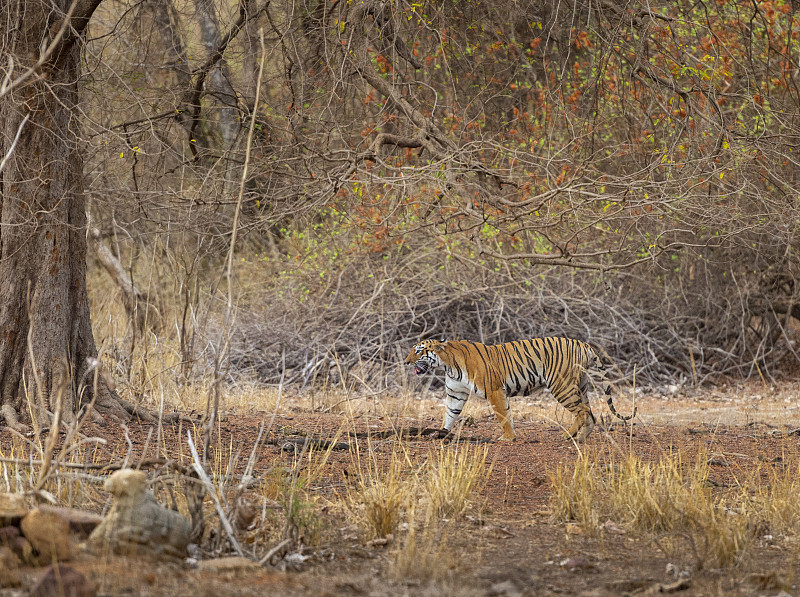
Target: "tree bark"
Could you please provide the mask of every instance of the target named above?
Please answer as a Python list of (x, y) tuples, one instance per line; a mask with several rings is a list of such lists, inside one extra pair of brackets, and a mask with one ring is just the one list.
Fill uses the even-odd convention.
[[(209, 92), (215, 95), (220, 105), (218, 112), (218, 124), (223, 143), (223, 150), (228, 151), (232, 146), (238, 133), (239, 125), (237, 117), (237, 101), (236, 94), (231, 85), (231, 75), (225, 59), (221, 58), (218, 63), (211, 70), (208, 77)], [(208, 56), (212, 56), (220, 46), (222, 38), (219, 28), (219, 22), (215, 6), (212, 0), (195, 0), (195, 7), (200, 27), (201, 38), (208, 51)]]
[[(0, 3), (0, 17), (5, 24), (14, 24), (0, 36), (0, 63), (7, 65), (12, 59), (15, 78), (0, 99), (0, 159), (7, 158), (0, 180), (0, 413), (11, 427), (25, 429), (19, 419), (28, 419), (32, 411), (39, 424), (48, 424), (53, 390), (66, 385), (63, 401), (65, 420), (71, 419), (82, 401), (91, 399), (92, 375), (86, 375), (97, 352), (92, 332), (86, 286), (86, 221), (79, 128), (78, 93), (81, 42), (88, 22), (101, 0), (29, 0)], [(101, 381), (94, 407), (120, 417), (128, 416), (115, 394)]]

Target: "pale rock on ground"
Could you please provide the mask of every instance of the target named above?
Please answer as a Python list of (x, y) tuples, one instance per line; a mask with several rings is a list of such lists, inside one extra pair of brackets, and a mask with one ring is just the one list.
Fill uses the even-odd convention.
[(123, 469), (112, 474), (105, 483), (105, 489), (114, 495), (115, 500), (108, 514), (89, 536), (88, 547), (93, 551), (101, 554), (108, 550), (120, 555), (137, 555), (185, 557), (190, 538), (191, 528), (190, 522), (178, 513), (165, 508), (157, 502), (152, 493), (146, 489), (145, 472), (128, 469)]
[(11, 587), (18, 586), (21, 582), (20, 575), (18, 569), (21, 563), (19, 559), (9, 547), (0, 546), (0, 588)]
[(14, 525), (19, 524), (20, 520), (28, 513), (28, 508), (23, 495), (15, 493), (0, 493), (0, 527), (7, 525)]
[(33, 553), (33, 549), (29, 541), (21, 535), (20, 529), (16, 526), (0, 527), (0, 548), (5, 547), (9, 548), (17, 557), (22, 562), (27, 565), (36, 565), (36, 559)]
[(38, 555), (38, 561), (41, 566), (54, 561), (69, 561), (72, 557), (72, 544), (69, 529), (69, 523), (56, 513), (43, 511), (37, 508), (28, 513), (22, 521), (20, 525), (23, 534)]
[(207, 571), (216, 573), (231, 572), (247, 572), (262, 569), (259, 564), (247, 558), (238, 556), (226, 557), (208, 560), (199, 561), (197, 568), (202, 571)]
[(44, 512), (50, 512), (58, 515), (68, 523), (71, 532), (85, 538), (102, 522), (103, 517), (97, 514), (83, 510), (73, 508), (52, 506), (48, 505), (41, 505), (38, 509)]

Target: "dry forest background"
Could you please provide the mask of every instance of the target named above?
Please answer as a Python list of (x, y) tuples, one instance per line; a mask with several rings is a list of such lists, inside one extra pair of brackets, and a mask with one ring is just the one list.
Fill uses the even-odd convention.
[[(68, 594), (65, 568), (40, 570), (60, 559), (107, 595), (126, 594), (446, 595), (681, 594), (797, 595), (800, 525), (797, 397), (800, 349), (800, 5), (791, 0), (0, 0), (0, 470), (0, 594)], [(562, 439), (570, 418), (552, 401), (519, 398), (513, 406), (517, 442), (493, 442), (499, 426), (484, 404), (472, 400), (450, 438), (439, 433), (440, 405), (417, 397), (441, 396), (436, 375), (416, 379), (402, 363), (412, 344), (429, 336), (494, 342), (562, 334), (599, 345), (613, 360), (619, 412), (640, 411), (630, 426), (608, 425), (597, 399), (598, 428), (583, 446)], [(74, 511), (27, 510), (43, 502), (72, 507), (99, 524), (86, 541), (63, 528)], [(125, 532), (156, 561), (141, 566), (112, 556)], [(168, 538), (179, 565), (161, 558), (163, 546), (127, 528), (130, 519)], [(175, 527), (165, 533), (146, 483)], [(36, 588), (53, 574), (59, 590)], [(63, 552), (50, 558), (59, 527)]]
[[(91, 16), (80, 51), (79, 97), (71, 124), (82, 153), (87, 219), (89, 296), (96, 343), (124, 395), (139, 402), (167, 379), (338, 387), (367, 392), (397, 391), (410, 383), (400, 357), (416, 339), (434, 335), (494, 342), (550, 334), (569, 335), (604, 346), (626, 378), (642, 385), (701, 384), (729, 376), (773, 380), (796, 374), (800, 229), (800, 56), (796, 4), (786, 1), (621, 2), (600, 0), (455, 1), (449, 0), (103, 0)], [(53, 2), (53, 30), (71, 4)], [(6, 129), (0, 157), (13, 152), (13, 130)], [(21, 73), (5, 69), (6, 84)]]

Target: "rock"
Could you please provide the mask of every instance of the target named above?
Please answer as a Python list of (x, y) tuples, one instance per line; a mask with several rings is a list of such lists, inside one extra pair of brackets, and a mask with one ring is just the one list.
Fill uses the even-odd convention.
[(0, 545), (5, 544), (9, 542), (14, 538), (19, 536), (20, 532), (18, 526), (6, 526), (0, 527)]
[(201, 571), (206, 571), (214, 573), (233, 572), (243, 572), (260, 570), (261, 566), (258, 563), (244, 557), (236, 556), (200, 561), (197, 565), (197, 569)]
[(654, 578), (646, 577), (648, 578), (630, 579), (613, 581), (605, 584), (605, 588), (614, 594), (638, 594), (657, 584)]
[(48, 566), (30, 590), (30, 597), (49, 597), (53, 596), (74, 597), (94, 597), (98, 594), (95, 586), (82, 574), (69, 566), (56, 564)]
[(46, 512), (51, 512), (57, 514), (67, 522), (71, 531), (85, 538), (102, 522), (103, 517), (97, 514), (83, 510), (72, 508), (51, 506), (49, 505), (40, 505), (39, 510)]
[(16, 526), (7, 526), (0, 528), (0, 547), (8, 547), (21, 561), (27, 565), (35, 565), (36, 559), (33, 555), (33, 549), (29, 541), (20, 535), (20, 529)]
[(486, 524), (480, 528), (481, 533), (489, 534), (493, 535), (497, 537), (507, 538), (515, 536), (511, 531), (510, 532), (507, 528), (490, 524)]
[(104, 488), (119, 499), (127, 496), (132, 497), (139, 496), (146, 491), (146, 476), (144, 472), (131, 469), (122, 469), (112, 474), (104, 483)]
[(637, 579), (616, 581), (606, 584), (605, 587), (616, 594), (634, 594), (643, 596), (643, 597), (684, 591), (691, 587), (691, 580), (687, 579), (683, 579), (670, 583), (662, 583), (656, 582), (651, 578)]
[(21, 563), (19, 559), (9, 547), (3, 546), (0, 549), (0, 588), (4, 588), (18, 586), (21, 584), (21, 578), (18, 569)]
[(488, 590), (487, 595), (491, 597), (518, 597), (522, 594), (515, 584), (510, 580), (505, 580), (505, 581), (494, 583)]
[(609, 533), (621, 535), (626, 533), (626, 530), (618, 525), (614, 522), (608, 519), (602, 526), (603, 529)]
[(691, 579), (682, 579), (671, 583), (658, 584), (650, 588), (645, 594), (659, 594), (677, 592), (687, 590), (691, 585)]
[(285, 555), (278, 565), (278, 568), (284, 570), (292, 570), (298, 572), (303, 569), (305, 561), (309, 559), (312, 556), (306, 556), (299, 552), (293, 552)]
[(392, 542), (393, 538), (393, 534), (389, 534), (385, 537), (379, 537), (371, 540), (366, 543), (366, 547), (372, 547), (370, 548), (380, 547), (384, 547), (388, 545)]
[(12, 493), (0, 493), (0, 526), (13, 525), (18, 525), (21, 520), (25, 517), (29, 510), (22, 494)]
[(88, 537), (88, 548), (101, 554), (109, 550), (121, 555), (144, 555), (158, 558), (164, 555), (181, 558), (186, 557), (191, 531), (191, 523), (178, 513), (167, 509), (158, 503), (152, 493), (146, 489), (145, 472), (123, 469), (112, 474), (105, 482), (105, 489), (114, 495), (115, 501), (107, 515)]
[(25, 565), (36, 565), (37, 559), (34, 554), (32, 545), (30, 543), (25, 537), (18, 536), (9, 546)]
[(755, 572), (747, 574), (743, 579), (743, 583), (760, 590), (787, 590), (791, 589), (791, 583), (774, 571), (766, 572)]
[(24, 536), (30, 543), (41, 565), (55, 561), (69, 561), (72, 557), (72, 544), (70, 539), (69, 524), (58, 515), (52, 512), (46, 512), (37, 508), (28, 513), (22, 521), (20, 526)]
[(583, 534), (583, 530), (578, 523), (567, 523), (565, 529), (567, 535), (578, 535)]
[(240, 530), (245, 530), (249, 528), (255, 519), (259, 512), (253, 500), (246, 496), (240, 495), (235, 499), (233, 510), (231, 517), (234, 527)]
[(558, 564), (571, 572), (586, 570), (590, 570), (594, 568), (594, 565), (587, 561), (580, 558), (566, 558)]

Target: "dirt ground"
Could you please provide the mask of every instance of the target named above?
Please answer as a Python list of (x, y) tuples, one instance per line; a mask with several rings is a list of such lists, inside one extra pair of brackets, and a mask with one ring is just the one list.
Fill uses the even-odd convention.
[[(657, 460), (679, 449), (692, 458), (700, 451), (712, 462), (710, 481), (723, 487), (756, 472), (762, 474), (800, 458), (800, 386), (788, 384), (777, 389), (758, 386), (733, 386), (716, 390), (644, 395), (637, 399), (639, 414), (633, 429), (617, 426), (606, 432), (599, 426), (581, 448), (560, 438), (565, 417), (549, 398), (513, 406), (518, 437), (515, 443), (495, 442), (500, 429), (485, 405), (474, 405), (461, 434), (464, 443), (486, 445), (492, 467), (488, 482), (477, 499), (482, 507), (449, 525), (441, 557), (446, 572), (428, 579), (398, 577), (391, 568), (396, 545), (368, 543), (334, 506), (354, 469), (353, 449), (332, 451), (324, 472), (311, 491), (325, 529), (317, 543), (303, 549), (301, 559), (287, 569), (268, 567), (255, 571), (210, 572), (178, 562), (151, 562), (81, 556), (72, 564), (95, 582), (101, 595), (439, 595), (628, 595), (673, 592), (685, 595), (800, 596), (800, 548), (764, 537), (747, 551), (747, 558), (731, 569), (699, 569), (691, 547), (674, 540), (670, 545), (614, 527), (594, 534), (551, 520), (547, 508), (552, 489), (547, 470), (576, 459), (577, 449), (607, 454), (632, 452), (644, 460)], [(235, 470), (243, 470), (262, 422), (270, 426), (269, 438), (278, 440), (259, 447), (255, 471), (263, 473), (281, 464), (290, 467), (298, 456), (279, 439), (298, 431), (317, 437), (331, 437), (344, 425), (342, 412), (316, 412), (288, 401), (277, 415), (255, 412), (227, 416), (219, 423), (215, 467), (233, 458)], [(120, 426), (88, 427), (85, 433), (105, 437), (109, 443), (96, 459), (116, 460), (128, 452), (131, 464), (154, 453), (157, 442), (149, 425), (128, 425), (131, 450)], [(351, 429), (378, 432), (402, 426), (439, 427), (440, 406), (426, 399), (410, 414), (392, 417), (370, 408), (348, 415)], [(162, 445), (170, 456), (189, 464), (185, 424), (164, 427)], [(398, 444), (397, 436), (347, 439), (363, 452), (370, 448), (377, 459), (388, 460)], [(442, 440), (427, 437), (403, 439), (409, 459), (421, 462), (433, 451), (444, 449)], [(0, 430), (0, 449), (7, 454), (13, 439), (8, 430)], [(628, 412), (630, 401), (622, 398), (617, 410)], [(595, 401), (595, 414), (607, 413), (606, 407)], [(26, 578), (32, 583), (38, 571), (26, 570)], [(7, 588), (0, 596), (24, 594)]]

